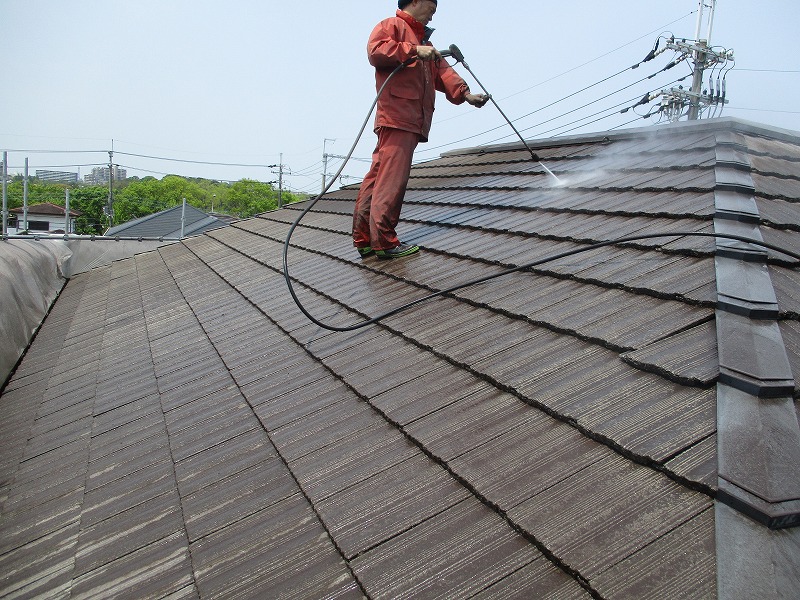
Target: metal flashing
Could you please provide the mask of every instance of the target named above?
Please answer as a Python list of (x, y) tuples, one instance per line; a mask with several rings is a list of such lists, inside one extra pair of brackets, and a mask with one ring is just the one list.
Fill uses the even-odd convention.
[(720, 131), (716, 134), (717, 145), (720, 147), (731, 146), (743, 149), (747, 148), (746, 140), (745, 136), (731, 129)]
[[(717, 303), (716, 324), (720, 371), (717, 389), (717, 500), (723, 504), (717, 506), (717, 550), (719, 561), (720, 597), (730, 597), (723, 582), (732, 571), (731, 560), (759, 563), (760, 557), (742, 558), (745, 553), (731, 551), (729, 542), (739, 534), (738, 518), (728, 507), (771, 529), (787, 528), (800, 524), (800, 432), (793, 396), (795, 384), (789, 359), (778, 322), (779, 306), (767, 264), (768, 252), (763, 247), (738, 240), (716, 238)], [(731, 131), (717, 133), (714, 231), (763, 242), (755, 186), (747, 153), (746, 137), (741, 133)]]
[(789, 529), (800, 525), (800, 501), (793, 500), (771, 503), (720, 477), (717, 492), (717, 500), (766, 527), (772, 530)]

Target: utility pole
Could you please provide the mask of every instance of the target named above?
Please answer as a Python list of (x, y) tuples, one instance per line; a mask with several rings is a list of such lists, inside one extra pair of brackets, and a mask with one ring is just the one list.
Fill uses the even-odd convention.
[[(278, 173), (279, 177), (278, 181), (271, 181), (266, 183), (272, 184), (278, 183), (279, 189), (278, 203), (277, 207), (279, 210), (282, 206), (282, 184), (284, 169), (285, 165), (283, 164), (282, 159), (283, 154), (281, 153), (279, 156), (280, 163), (278, 164), (267, 165), (268, 168), (274, 169), (278, 169)], [(270, 173), (276, 174), (274, 170)]]
[(7, 188), (7, 168), (8, 154), (6, 150), (3, 153), (2, 169), (0, 172), (0, 177), (2, 177), (2, 235), (6, 237), (8, 229), (8, 211)]
[(27, 156), (25, 159), (24, 173), (23, 186), (23, 230), (27, 232), (28, 228), (28, 190), (29, 168), (29, 160)]
[(327, 165), (327, 161), (329, 156), (326, 152), (326, 145), (327, 141), (335, 142), (335, 139), (325, 138), (323, 144), (323, 164), (322, 181), (321, 194), (324, 193), (326, 187)]
[(283, 171), (282, 152), (279, 156), (279, 187), (278, 208), (282, 208), (282, 189)]
[(113, 208), (113, 139), (112, 142), (112, 150), (108, 151), (109, 157), (109, 192), (107, 206), (104, 210), (109, 222), (108, 225), (110, 228), (113, 224), (113, 219), (114, 215)]
[(65, 188), (65, 237), (71, 233), (70, 228), (70, 221), (71, 223), (70, 214), (70, 192), (69, 188)]
[[(660, 94), (662, 98), (661, 105), (670, 120), (677, 121), (685, 114), (689, 120), (698, 120), (705, 108), (727, 104), (725, 89), (726, 84), (724, 78), (720, 81), (718, 76), (715, 90), (714, 82), (710, 78), (708, 91), (702, 89), (705, 70), (719, 65), (723, 66), (734, 58), (733, 51), (726, 50), (716, 51), (710, 45), (716, 0), (699, 0), (698, 17), (694, 41), (669, 39), (665, 49), (671, 49), (679, 53), (680, 57), (675, 60), (676, 63), (691, 58), (693, 62), (693, 76), (691, 90), (685, 90), (682, 86), (668, 90), (662, 90)], [(706, 37), (701, 39), (705, 11), (708, 7), (708, 25)]]
[(710, 0), (710, 9), (708, 33), (705, 39), (701, 39), (701, 30), (705, 5), (704, 0), (700, 0), (699, 4), (698, 17), (695, 36), (695, 40), (697, 40), (697, 48), (694, 55), (694, 67), (692, 89), (692, 95), (689, 108), (688, 117), (689, 120), (698, 120), (700, 112), (700, 93), (702, 88), (703, 74), (706, 66), (708, 45), (710, 41), (716, 0)]

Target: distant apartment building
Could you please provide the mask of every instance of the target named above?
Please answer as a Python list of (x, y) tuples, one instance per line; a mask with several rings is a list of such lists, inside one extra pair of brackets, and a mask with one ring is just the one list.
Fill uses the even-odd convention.
[(42, 181), (54, 183), (77, 183), (79, 179), (78, 173), (36, 169), (35, 174), (36, 178)]
[[(85, 183), (94, 184), (92, 185), (107, 184), (109, 181), (109, 167), (94, 167), (91, 173), (84, 176)], [(113, 169), (113, 181), (124, 181), (127, 177), (127, 171), (114, 166)]]

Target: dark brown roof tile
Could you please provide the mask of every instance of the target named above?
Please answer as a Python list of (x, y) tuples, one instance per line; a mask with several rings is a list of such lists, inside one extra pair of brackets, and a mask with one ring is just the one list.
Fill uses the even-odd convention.
[(698, 515), (712, 506), (712, 500), (701, 494), (689, 491), (664, 476), (615, 456), (588, 465), (585, 469), (537, 495), (511, 510), (510, 516), (551, 550), (559, 558), (591, 579), (645, 547), (686, 521), (687, 517)]
[[(531, 545), (509, 527), (500, 517), (476, 500), (467, 499), (351, 561), (355, 574), (362, 582), (367, 593), (371, 595), (385, 594), (389, 597), (399, 597), (403, 595), (468, 597), (501, 580), (537, 559), (540, 555)], [(449, 574), (446, 578), (436, 575), (445, 571)]]
[(605, 597), (659, 597), (682, 595), (686, 597), (713, 598), (717, 593), (717, 580), (711, 574), (715, 570), (716, 554), (713, 511), (708, 509), (689, 521), (592, 580), (592, 584)]

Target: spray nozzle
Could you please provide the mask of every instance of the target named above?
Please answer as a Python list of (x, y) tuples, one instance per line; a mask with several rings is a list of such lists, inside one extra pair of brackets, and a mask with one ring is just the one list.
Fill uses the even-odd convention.
[(444, 57), (452, 57), (458, 62), (464, 62), (464, 57), (460, 50), (455, 44), (451, 44), (448, 50), (443, 50), (439, 53)]

